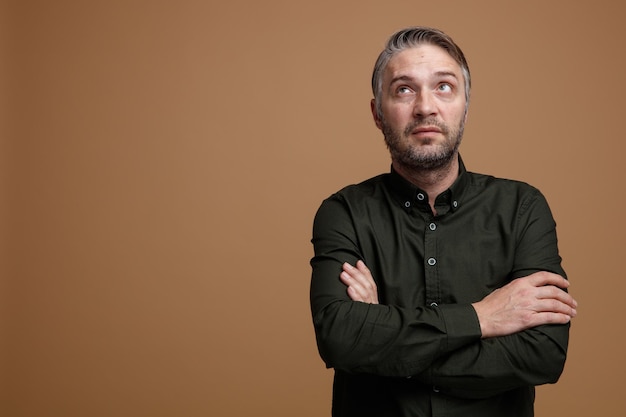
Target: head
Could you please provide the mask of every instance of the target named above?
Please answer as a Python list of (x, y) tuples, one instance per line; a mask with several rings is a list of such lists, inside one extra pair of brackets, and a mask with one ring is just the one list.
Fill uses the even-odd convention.
[(469, 105), (471, 85), (471, 78), (468, 64), (462, 51), (448, 35), (437, 29), (426, 27), (412, 27), (398, 31), (389, 38), (385, 47), (378, 57), (374, 67), (372, 78), (372, 88), (374, 97), (376, 104), (376, 110), (380, 118), (381, 112), (380, 106), (382, 91), (382, 77), (387, 66), (392, 57), (406, 49), (415, 47), (424, 44), (429, 44), (437, 46), (445, 50), (457, 63), (461, 68), (464, 77), (464, 81), (466, 104), (466, 113)]
[(395, 167), (402, 170), (439, 170), (454, 164), (463, 133), (468, 107), (470, 83), (469, 69), (462, 52), (447, 35), (436, 29), (418, 27), (402, 30), (393, 35), (376, 62), (372, 79), (372, 86), (375, 97), (372, 101), (372, 112), (377, 126), (382, 130)]

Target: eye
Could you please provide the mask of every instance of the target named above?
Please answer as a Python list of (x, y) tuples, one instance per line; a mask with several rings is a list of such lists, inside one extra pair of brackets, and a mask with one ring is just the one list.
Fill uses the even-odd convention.
[(400, 94), (408, 94), (412, 91), (409, 87), (405, 86), (401, 86), (397, 89), (397, 93)]
[(443, 83), (438, 85), (437, 90), (441, 92), (450, 92), (452, 91), (452, 87), (450, 84), (446, 83)]

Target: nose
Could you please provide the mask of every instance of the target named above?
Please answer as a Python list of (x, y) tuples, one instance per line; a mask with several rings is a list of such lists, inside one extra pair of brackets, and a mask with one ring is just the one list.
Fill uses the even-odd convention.
[(436, 106), (434, 100), (431, 93), (427, 91), (421, 91), (420, 93), (416, 94), (414, 104), (414, 117), (426, 117), (431, 116), (436, 114)]

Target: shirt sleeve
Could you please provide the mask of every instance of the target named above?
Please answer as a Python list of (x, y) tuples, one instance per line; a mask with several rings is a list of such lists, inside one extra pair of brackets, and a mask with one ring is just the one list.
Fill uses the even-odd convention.
[(362, 259), (352, 217), (339, 195), (335, 195), (322, 204), (316, 215), (313, 228), (314, 256), (311, 261), (312, 273), (310, 296), (313, 320), (319, 352), (327, 366), (353, 373), (365, 373), (383, 376), (410, 376), (422, 373), (434, 365), (434, 361), (480, 339), (481, 333), (476, 314), (471, 305), (454, 305), (441, 309), (432, 307), (406, 308), (389, 305), (375, 305), (351, 301), (339, 277), (344, 261), (354, 265), (358, 259)]
[[(427, 383), (437, 386), (443, 391), (455, 396), (469, 398), (484, 398), (522, 386), (532, 386), (556, 382), (562, 373), (566, 358), (570, 324), (562, 325), (544, 325), (511, 335), (479, 340), (467, 345), (435, 361), (428, 371), (417, 377)], [(518, 239), (515, 264), (511, 279), (522, 277), (541, 270), (557, 273), (565, 277), (557, 247), (556, 225), (545, 198), (537, 191), (524, 202), (519, 212), (517, 233)], [(445, 310), (446, 306), (440, 306)]]

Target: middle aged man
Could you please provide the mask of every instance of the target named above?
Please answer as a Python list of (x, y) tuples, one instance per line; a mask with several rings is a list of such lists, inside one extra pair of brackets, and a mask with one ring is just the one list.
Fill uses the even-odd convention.
[(566, 360), (570, 319), (576, 315), (577, 302), (566, 292), (568, 285), (558, 252), (555, 223), (543, 194), (528, 184), (467, 172), (458, 152), (467, 115), (470, 92), (470, 73), (464, 55), (450, 37), (436, 29), (419, 27), (402, 30), (393, 35), (376, 62), (372, 82), (372, 113), (392, 156), (391, 172), (345, 188), (324, 201), (315, 218), (312, 241), (316, 255), (312, 258), (311, 305), (319, 351), (327, 366), (335, 369), (332, 416), (405, 416), (520, 417), (533, 416), (534, 386), (556, 382)]

